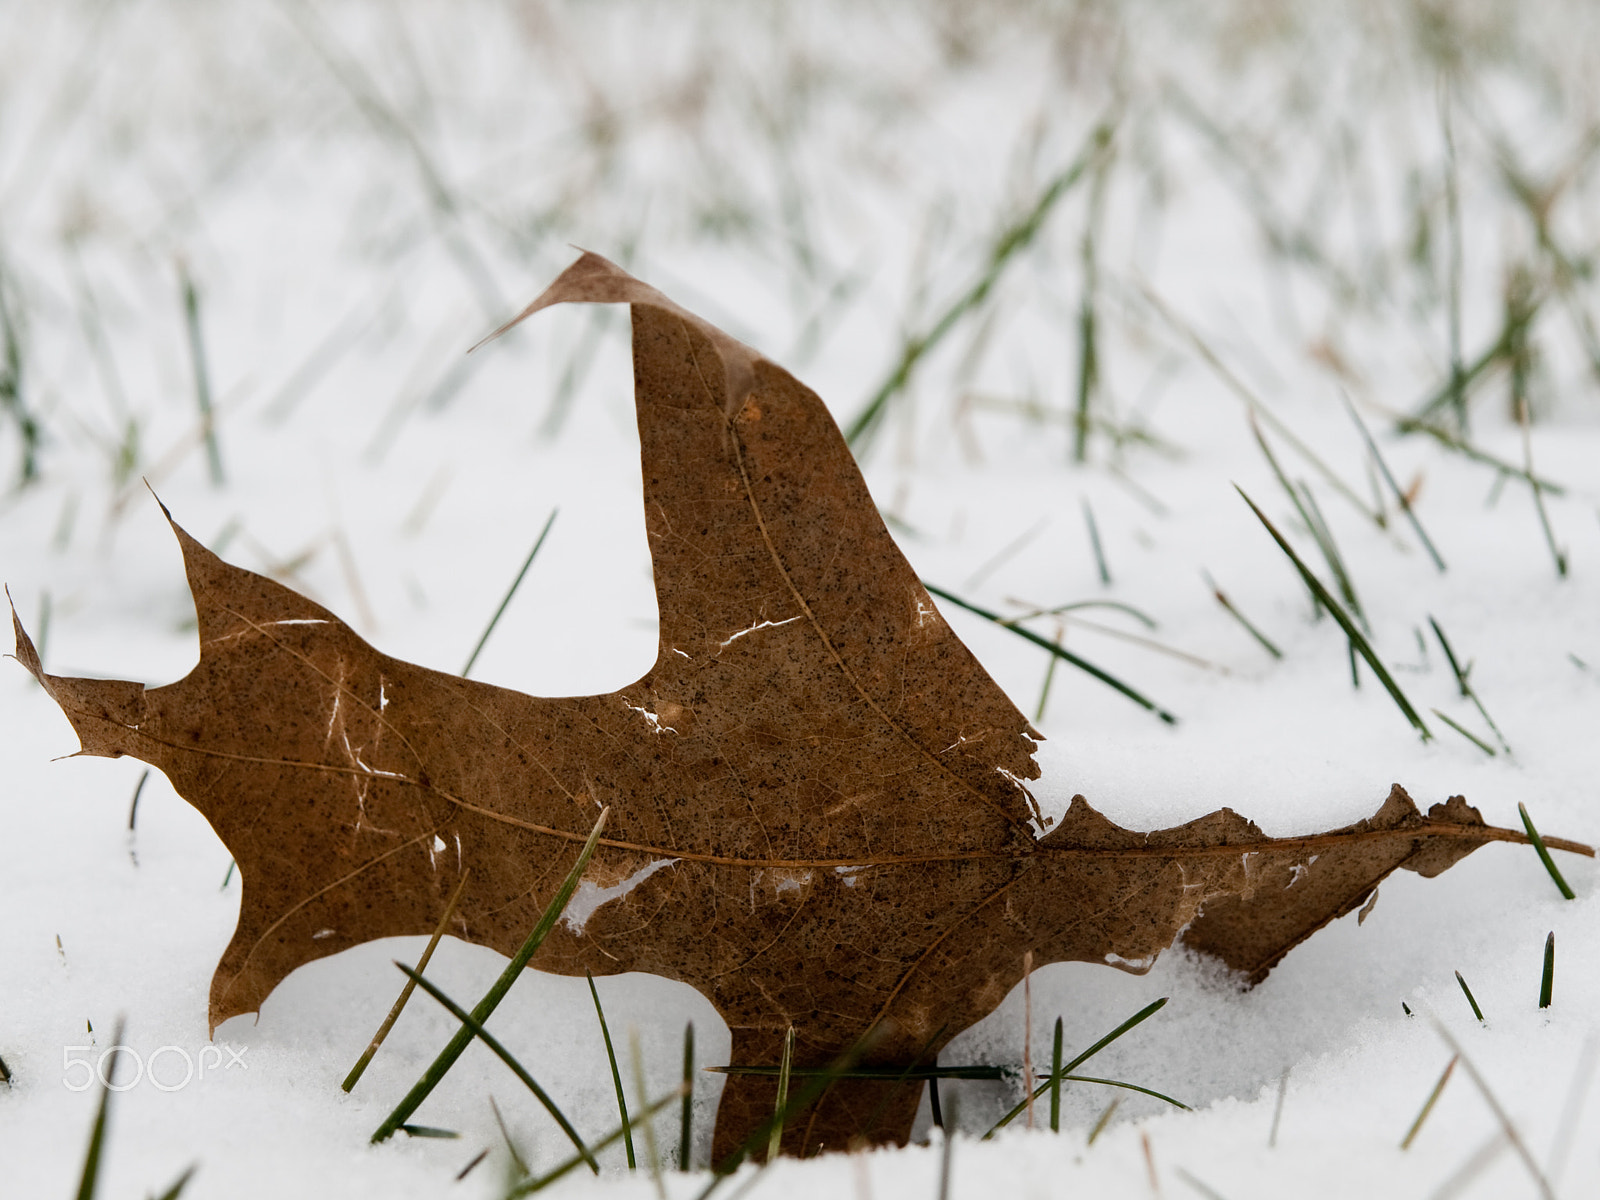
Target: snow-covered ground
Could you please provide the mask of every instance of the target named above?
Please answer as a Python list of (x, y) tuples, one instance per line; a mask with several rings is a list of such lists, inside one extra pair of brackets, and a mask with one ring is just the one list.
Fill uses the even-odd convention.
[[(52, 671), (170, 682), (195, 662), (193, 619), (174, 542), (141, 478), (202, 541), (327, 603), (388, 654), (458, 671), (552, 507), (560, 517), (473, 675), (538, 695), (607, 692), (654, 658), (654, 624), (622, 311), (552, 310), (467, 359), (462, 351), (533, 296), (583, 246), (608, 255), (802, 376), (848, 425), (899, 358), (995, 262), (995, 247), (1108, 121), (1114, 138), (912, 375), (862, 456), (872, 489), (922, 577), (1008, 614), (1088, 600), (1122, 604), (1032, 622), (1178, 714), (1174, 728), (1064, 666), (1047, 696), (1040, 800), (1060, 811), (1078, 791), (1123, 825), (1164, 827), (1229, 804), (1275, 835), (1331, 828), (1371, 813), (1396, 781), (1425, 805), (1460, 792), (1500, 826), (1525, 802), (1544, 832), (1600, 844), (1600, 391), (1594, 333), (1600, 10), (1584, 4), (1227, 4), (570, 2), (228, 3), (17, 0), (0, 10), (0, 573)], [(1113, 1092), (1082, 1084), (1065, 1093), (1062, 1128), (954, 1141), (949, 1196), (1537, 1196), (1539, 1185), (1474, 1079), (1458, 1068), (1411, 1148), (1398, 1145), (1452, 1054), (1434, 1019), (1458, 1042), (1556, 1195), (1600, 1189), (1600, 1101), (1594, 1098), (1600, 943), (1594, 862), (1557, 854), (1578, 899), (1563, 900), (1530, 848), (1494, 844), (1434, 880), (1394, 876), (1370, 916), (1324, 929), (1250, 992), (1211, 963), (1172, 951), (1142, 978), (1080, 963), (1038, 970), (1030, 999), (1035, 1062), (1061, 1015), (1069, 1047), (1084, 1047), (1159, 995), (1168, 1006), (1094, 1060), (1095, 1071), (1178, 1096), (1192, 1114), (1128, 1092), (1092, 1145), (1086, 1143)], [(535, 1172), (566, 1157), (560, 1132), (496, 1060), (474, 1047), (416, 1118), (462, 1137), (368, 1145), (368, 1135), (452, 1032), (437, 1005), (415, 997), (353, 1096), (337, 1086), (392, 1000), (418, 940), (376, 942), (299, 970), (250, 1018), (205, 1033), (206, 987), (238, 911), (227, 851), (157, 774), (127, 821), (141, 763), (83, 758), (56, 707), (16, 668), (0, 673), (0, 1060), (0, 1196), (63, 1196), (75, 1188), (98, 1096), (81, 1086), (121, 1015), (147, 1074), (113, 1098), (101, 1196), (155, 1195), (197, 1162), (186, 1196), (500, 1196), (512, 1170), (489, 1098)], [(585, 983), (529, 972), (491, 1022), (588, 1137), (611, 1130), (616, 1105)], [(1251, 404), (1287, 476), (1310, 487), (1389, 669), (1436, 735), (1423, 743), (1365, 666), (1354, 690), (1344, 641), (1233, 488), (1243, 487), (1329, 582), (1328, 566), (1250, 432)], [(751, 1195), (936, 1196), (943, 1149), (923, 1106), (915, 1147), (745, 1169)], [(690, 1019), (702, 1064), (727, 1061), (728, 1031), (704, 999), (676, 984), (626, 976), (600, 982), (613, 1031), (635, 1029), (652, 1091), (671, 1084)], [(947, 607), (948, 618), (1024, 711), (1038, 707), (1048, 659), (1011, 633)], [(1467, 390), (1471, 456), (1394, 425), (1451, 379), (1452, 348), (1465, 369), (1499, 343)], [(945, 1050), (944, 1063), (1021, 1063), (1026, 1036), (1021, 993)], [(429, 971), (457, 999), (480, 995), (504, 960), (447, 939)], [(1355, 403), (1447, 567), (1438, 571), (1373, 466), (1340, 393)], [(1486, 754), (1434, 711), (1499, 744), (1450, 671), (1428, 618), (1444, 629), (1512, 753)], [(198, 409), (183, 280), (192, 283), (222, 473), (214, 481)], [(1098, 376), (1083, 463), (1072, 456), (1086, 302), (1094, 311)], [(1006, 1085), (952, 1085), (963, 1134), (981, 1134), (1016, 1098)], [(653, 1196), (614, 1151), (560, 1194)], [(1205, 571), (1283, 653), (1275, 660), (1215, 601)], [(706, 1162), (717, 1086), (708, 1074), (698, 1088), (696, 1161)], [(1565, 578), (1520, 476), (1530, 452)], [(1554, 1005), (1538, 1009), (1543, 946), (1556, 933)], [(698, 1194), (705, 1172), (664, 1179), (671, 1196)], [(1509, 315), (1536, 303), (1525, 338), (1503, 338)], [(1527, 440), (1512, 414), (1519, 387), (1533, 415)], [(1487, 1020), (1475, 1021), (1453, 972), (1468, 980)], [(1110, 582), (1090, 547), (1090, 506)]]

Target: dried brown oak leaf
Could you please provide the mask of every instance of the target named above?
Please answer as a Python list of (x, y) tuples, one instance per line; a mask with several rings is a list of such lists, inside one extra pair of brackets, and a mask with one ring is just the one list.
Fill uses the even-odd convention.
[[(522, 315), (566, 301), (630, 303), (646, 521), (660, 614), (659, 657), (644, 678), (609, 695), (547, 700), (425, 669), (379, 654), (324, 608), (274, 582), (224, 563), (176, 526), (198, 615), (201, 660), (189, 677), (167, 687), (47, 676), (19, 624), (18, 655), (70, 717), (86, 755), (133, 755), (162, 769), (236, 857), (244, 889), (238, 926), (211, 983), (210, 1023), (253, 1011), (295, 967), (373, 938), (430, 932), (465, 868), (471, 872), (451, 933), (511, 955), (571, 865), (603, 804), (612, 816), (586, 877), (604, 899), (578, 928), (560, 924), (535, 963), (546, 972), (647, 972), (687, 982), (708, 997), (732, 1029), (734, 1063), (773, 1064), (792, 1022), (797, 1066), (821, 1066), (878, 1026), (869, 1063), (906, 1063), (987, 1015), (1019, 980), (1026, 950), (1037, 964), (1073, 959), (1142, 969), (1179, 934), (1257, 981), (1298, 941), (1362, 903), (1397, 866), (1433, 876), (1487, 841), (1525, 839), (1488, 825), (1459, 797), (1422, 814), (1398, 786), (1370, 820), (1317, 836), (1273, 839), (1227, 808), (1175, 829), (1144, 833), (1118, 828), (1080, 797), (1044, 837), (1026, 780), (1037, 778), (1036, 733), (953, 633), (888, 534), (845, 443), (821, 400), (786, 372), (599, 257), (585, 254)], [(790, 1153), (908, 1137), (919, 1086), (867, 1080), (838, 1083), (783, 1135)], [(774, 1109), (771, 1078), (729, 1078), (716, 1125), (716, 1153), (730, 1149)]]

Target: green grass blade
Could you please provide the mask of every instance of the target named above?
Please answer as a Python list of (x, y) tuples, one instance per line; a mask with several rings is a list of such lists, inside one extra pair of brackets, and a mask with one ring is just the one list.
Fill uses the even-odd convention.
[(1363, 627), (1367, 628), (1365, 614), (1354, 587), (1353, 582), (1329, 527), (1309, 486), (1301, 483), (1299, 489), (1305, 500), (1305, 509), (1311, 521), (1309, 528), (1339, 589), (1339, 593), (1349, 610)]
[(1544, 950), (1539, 1005), (1540, 1009), (1547, 1009), (1552, 1005), (1555, 956), (1555, 940), (1553, 930), (1548, 935)]
[[(1063, 1078), (1077, 1067), (1164, 1007), (1169, 998), (1163, 997), (1142, 1009), (1062, 1067), (1059, 1073)], [(1049, 1079), (1021, 1101), (986, 1133), (983, 1140), (988, 1140), (1018, 1116), (1025, 1111), (1030, 1100), (1037, 1098), (1050, 1088), (1059, 1074), (1053, 1070)]]
[[(516, 981), (564, 911), (594, 851), (609, 814), (607, 807), (602, 811), (570, 871), (528, 938), (472, 1012), (471, 1017), (481, 1026)], [(422, 1103), (457, 1060), (474, 1036), (471, 1030), (464, 1024), (397, 1107), (371, 1136), (374, 1143), (386, 1140)]]
[(637, 1166), (629, 1116), (624, 1092), (609, 1030), (592, 973), (586, 970), (586, 975), (600, 1025), (616, 1094), (627, 1161), (630, 1172), (636, 1170)]
[[(342, 1091), (349, 1093), (361, 1077), (387, 1036), (412, 995), (416, 985), (409, 979), (367, 1047), (341, 1084)], [(470, 874), (470, 868), (463, 872), (440, 920), (416, 966), (417, 973), (424, 972), (458, 905)]]
[(1455, 977), (1477, 1020), (1481, 1023), (1485, 1022), (1484, 1014), (1460, 971), (1455, 971)]
[[(587, 1162), (586, 1156), (574, 1155), (544, 1175), (519, 1183), (505, 1193), (505, 1200), (513, 1200), (542, 1190)], [(633, 1125), (648, 1121), (679, 1098), (680, 1088), (651, 1103), (635, 1114)], [(593, 1151), (603, 1150), (623, 1137), (623, 1131), (620, 1127), (593, 1144)]]
[(1059, 1016), (1054, 1024), (1051, 1072), (1049, 1076), (1050, 1084), (1050, 1128), (1053, 1133), (1059, 1133), (1060, 1113), (1060, 1085), (1062, 1077), (1063, 1021)]
[(1486, 755), (1493, 757), (1497, 756), (1497, 751), (1438, 708), (1431, 708), (1432, 713), (1448, 726), (1482, 750)]
[[(790, 1097), (786, 1105), (754, 1129), (741, 1145), (714, 1166), (715, 1176), (698, 1195), (695, 1200), (706, 1200), (739, 1166), (750, 1152), (767, 1141), (773, 1128), (780, 1123), (786, 1123), (796, 1114), (803, 1111), (818, 1099), (837, 1080), (854, 1067), (858, 1059), (880, 1040), (880, 1034), (875, 1027), (850, 1047), (822, 1072), (810, 1078), (805, 1087)], [(795, 1070), (794, 1077), (802, 1074)]]
[(1421, 734), (1424, 741), (1431, 740), (1433, 735), (1380, 660), (1364, 635), (1325, 587), (1306, 566), (1286, 540), (1248, 495), (1235, 485), (1236, 489), (1295, 567), (1306, 584), (1334, 617), (1358, 652), (1366, 661), (1407, 719)]
[(971, 603), (924, 580), (923, 585), (928, 592), (994, 623), (1031, 642), (1104, 683), (1169, 724), (1177, 724), (1177, 717), (1118, 679), (1068, 650), (1029, 630), (1016, 625), (990, 610)]
[(1538, 519), (1548, 548), (1554, 562), (1558, 578), (1563, 579), (1568, 576), (1569, 564), (1566, 552), (1561, 549), (1556, 540), (1543, 499), (1543, 495), (1533, 470), (1531, 435), (1527, 402), (1525, 397), (1517, 396), (1515, 400), (1515, 409), (1521, 432), (1524, 454), (1524, 467), (1530, 486)]
[(465, 1011), (433, 983), (425, 978), (417, 971), (397, 961), (396, 966), (451, 1013), (471, 1034), (479, 1039), (516, 1075), (541, 1103), (588, 1163), (592, 1171), (598, 1175), (600, 1168), (580, 1136), (554, 1101), (512, 1054), (470, 1014)]
[[(1064, 1074), (1059, 1077), (1062, 1081), (1092, 1083), (1137, 1092), (1163, 1101), (1183, 1111), (1193, 1111), (1192, 1107), (1165, 1094), (1142, 1086), (1106, 1078), (1090, 1077), (1073, 1074)], [(1047, 1083), (1043, 1086), (1049, 1087), (1053, 1077), (1041, 1076)]]
[(463, 678), (467, 677), (537, 556), (559, 512), (559, 508), (554, 508), (549, 516), (528, 555), (474, 648), (461, 672)]
[(694, 1070), (694, 1027), (692, 1021), (685, 1026), (682, 1077), (684, 1091), (682, 1095), (678, 1160), (678, 1169), (686, 1173), (690, 1168), (692, 1144), (692, 1113)]
[(1544, 840), (1535, 827), (1524, 803), (1518, 803), (1519, 813), (1529, 838), (1545, 868), (1565, 899), (1572, 900), (1576, 898), (1573, 890), (1567, 883), (1552, 859)]
[(1428, 619), (1456, 680), (1460, 694), (1464, 698), (1470, 697), (1472, 693), (1468, 677), (1470, 669), (1462, 669), (1451, 645), (1437, 621), (1430, 615)]
[(1510, 746), (1500, 729), (1488, 712), (1470, 681), (1471, 664), (1462, 667), (1450, 643), (1438, 622), (1430, 615), (1428, 620), (1445, 655), (1455, 678), (1462, 697), (1470, 700), (1494, 734), (1502, 750), (1509, 756), (1512, 752)]
[[(917, 1080), (950, 1079), (1000, 1081), (1016, 1075), (1015, 1068), (994, 1065), (940, 1066), (919, 1067), (914, 1064), (906, 1067), (885, 1066), (881, 1067), (860, 1066), (847, 1069), (790, 1067), (789, 1079), (826, 1077), (834, 1079), (913, 1081)], [(781, 1066), (755, 1065), (726, 1065), (704, 1068), (708, 1072), (733, 1075), (773, 1077), (783, 1075)]]
[(117, 1055), (114, 1050), (121, 1045), (124, 1026), (123, 1020), (119, 1018), (114, 1030), (111, 1044), (112, 1052), (101, 1080), (100, 1096), (80, 1177), (77, 1200), (93, 1200), (97, 1187), (109, 1113), (111, 1090), (107, 1081), (114, 1078)]

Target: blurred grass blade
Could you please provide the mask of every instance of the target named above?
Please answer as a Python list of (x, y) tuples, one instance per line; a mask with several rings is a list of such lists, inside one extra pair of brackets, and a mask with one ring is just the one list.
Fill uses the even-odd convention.
[(637, 1165), (628, 1111), (624, 1092), (609, 1030), (592, 973), (586, 969), (585, 973), (600, 1025), (616, 1095), (621, 1122), (621, 1128), (629, 1171), (636, 1170)]
[[(1059, 655), (1053, 653), (1049, 659), (1033, 719), (1034, 724), (1038, 726), (1043, 722), (1056, 671), (1061, 660)], [(1065, 624), (1059, 624), (1057, 630), (1057, 634), (1051, 643), (1055, 648), (1060, 649), (1065, 635)]]
[(1104, 201), (1113, 156), (1106, 154), (1099, 157), (1094, 170), (1080, 256), (1083, 284), (1078, 323), (1079, 343), (1079, 362), (1076, 403), (1073, 421), (1072, 461), (1086, 463), (1092, 404), (1100, 383), (1097, 307), (1099, 271), (1097, 245), (1103, 223)]
[[(472, 1011), (471, 1018), (481, 1026), (517, 980), (564, 911), (594, 851), (609, 814), (607, 807), (601, 813), (569, 873), (527, 939), (496, 981)], [(371, 1136), (374, 1143), (386, 1140), (421, 1104), (453, 1065), (473, 1039), (473, 1032), (464, 1024), (397, 1107)]]
[(115, 1077), (116, 1063), (124, 1029), (124, 1021), (120, 1016), (114, 1028), (108, 1059), (103, 1061), (104, 1070), (100, 1077), (100, 1095), (82, 1168), (76, 1200), (92, 1200), (96, 1193), (109, 1113), (111, 1089), (109, 1081)]
[(990, 610), (971, 603), (924, 580), (923, 585), (930, 593), (994, 623), (1027, 640), (1103, 682), (1169, 724), (1176, 724), (1178, 718), (1123, 682), (1068, 650), (1029, 630), (1016, 625)]
[(1401, 418), (1395, 427), (1401, 433), (1421, 433), (1431, 438), (1439, 445), (1469, 460), (1494, 469), (1500, 477), (1499, 483), (1509, 477), (1523, 480), (1531, 485), (1536, 482), (1545, 494), (1561, 496), (1567, 494), (1567, 489), (1555, 481), (1531, 474), (1521, 467), (1482, 450), (1447, 430), (1425, 421)]
[(1573, 890), (1567, 883), (1552, 859), (1544, 840), (1535, 827), (1527, 810), (1525, 804), (1519, 802), (1518, 809), (1527, 834), (1548, 873), (1565, 899), (1572, 900), (1576, 898)]
[(1106, 152), (1113, 136), (1113, 124), (1106, 120), (1097, 125), (1073, 162), (1049, 183), (1030, 210), (1002, 232), (993, 244), (982, 273), (941, 314), (925, 332), (906, 338), (898, 361), (845, 431), (846, 442), (858, 454), (865, 451), (886, 413), (890, 401), (906, 387), (921, 360), (939, 345), (963, 317), (983, 304), (1013, 258), (1032, 243), (1056, 204)]
[(1091, 504), (1086, 496), (1082, 500), (1082, 509), (1086, 524), (1089, 538), (1099, 577), (1103, 586), (1111, 587), (1112, 579), (1105, 557), (1098, 525)]
[(1208, 572), (1202, 571), (1202, 576), (1220, 606), (1233, 617), (1250, 636), (1268, 652), (1271, 657), (1280, 660), (1284, 657), (1282, 651), (1237, 608)]
[(1322, 458), (1269, 409), (1220, 358), (1196, 330), (1169, 308), (1153, 290), (1146, 286), (1141, 288), (1141, 295), (1168, 326), (1190, 344), (1217, 376), (1244, 404), (1252, 424), (1258, 420), (1265, 423), (1321, 475), (1347, 501), (1380, 529), (1385, 526), (1383, 515), (1372, 508), (1324, 462)]
[(478, 1167), (489, 1154), (489, 1148), (485, 1148), (470, 1160), (457, 1174), (454, 1178), (455, 1183), (461, 1182)]
[(14, 290), (5, 271), (0, 269), (0, 339), (3, 343), (3, 354), (0, 358), (0, 411), (9, 414), (16, 422), (21, 452), (17, 486), (24, 487), (39, 477), (39, 449), (42, 438), (42, 430), (37, 416), (27, 408), (24, 378), (22, 339), (8, 297)]
[[(786, 1031), (780, 1065), (775, 1106), (775, 1116), (782, 1113), (787, 1102), (795, 1036), (794, 1027), (791, 1023)], [(767, 1161), (774, 1161), (780, 1154), (783, 1129), (782, 1119), (777, 1118), (768, 1140)]]
[(475, 646), (461, 672), (463, 678), (467, 677), (533, 563), (543, 545), (560, 508), (553, 508), (527, 557)]
[(179, 1200), (185, 1188), (198, 1169), (198, 1164), (192, 1164), (185, 1169), (168, 1189), (159, 1196), (156, 1200)]
[(1555, 1200), (1555, 1195), (1548, 1181), (1540, 1170), (1525, 1142), (1487, 1082), (1452, 1034), (1438, 1019), (1432, 1021), (1436, 1032), (1458, 1058), (1462, 1067), (1493, 1113), (1501, 1127), (1505, 1138), (1517, 1153), (1545, 1200)]
[(1150, 1017), (1167, 1004), (1169, 998), (1163, 997), (1142, 1009), (1061, 1068), (1059, 1073), (1053, 1070), (1049, 1079), (1033, 1091), (1013, 1108), (984, 1135), (984, 1140), (989, 1140), (997, 1132), (1025, 1111), (1030, 1100), (1044, 1094), (1054, 1083), (1058, 1074), (1063, 1078), (1074, 1069)]
[(1371, 457), (1425, 550), (1441, 574), (1447, 571), (1446, 565), (1415, 513), (1407, 492), (1398, 485), (1374, 439), (1346, 393), (1341, 390), (1341, 398), (1366, 443)]
[[(416, 986), (415, 982), (408, 980), (369, 1044), (341, 1084), (342, 1090), (348, 1094), (359, 1080), (406, 1005)], [(424, 972), (458, 905), (470, 874), (469, 867), (463, 873), (436, 928), (416, 965), (417, 974)]]
[(1243, 490), (1234, 486), (1239, 493), (1293, 564), (1303, 580), (1340, 625), (1351, 642), (1366, 661), (1407, 719), (1421, 734), (1424, 741), (1431, 740), (1433, 735), (1377, 656), (1366, 638), (1334, 598), (1306, 566), (1286, 540)]
[(959, 1103), (957, 1096), (952, 1094), (949, 1105), (950, 1110), (949, 1125), (940, 1125), (942, 1136), (940, 1170), (937, 1189), (937, 1200), (949, 1200), (954, 1137), (956, 1132)]
[(488, 1097), (490, 1106), (512, 1164), (522, 1177), (531, 1176), (531, 1171), (513, 1139), (493, 1094)]
[[(662, 1174), (658, 1143), (652, 1114), (647, 1114), (642, 1120), (650, 1176), (659, 1200), (669, 1200)], [(630, 1026), (629, 1033), (631, 1064), (637, 1096), (647, 1096), (647, 1092), (640, 1039), (637, 1027)], [(680, 1092), (674, 1092), (674, 1097), (678, 1096)], [(636, 1118), (635, 1125), (640, 1121)]]
[[(1267, 1145), (1270, 1150), (1275, 1148), (1286, 1098), (1290, 1069), (1286, 1068), (1278, 1081), (1277, 1095)], [(1375, 888), (1373, 894), (1374, 900), (1377, 894)]]
[(178, 264), (187, 337), (203, 439), (206, 447), (211, 482), (215, 486), (223, 486), (226, 481), (216, 430), (216, 417), (212, 400), (212, 392), (201, 321), (199, 295), (185, 263), (180, 259)]
[(1225, 1196), (1204, 1182), (1182, 1167), (1174, 1167), (1174, 1173), (1205, 1200), (1229, 1200)]
[(1110, 1102), (1097, 1119), (1088, 1136), (1086, 1145), (1092, 1146), (1097, 1138), (1105, 1129), (1121, 1102), (1121, 1097), (1116, 1097)]
[(1516, 413), (1521, 432), (1524, 454), (1524, 471), (1531, 490), (1539, 523), (1556, 569), (1558, 578), (1565, 579), (1568, 574), (1569, 566), (1567, 554), (1558, 546), (1543, 498), (1543, 491), (1533, 470), (1532, 448), (1530, 424), (1526, 399), (1519, 397), (1516, 403)]
[(1458, 1061), (1458, 1056), (1453, 1056), (1450, 1060), (1419, 1111), (1417, 1116), (1400, 1144), (1400, 1150), (1407, 1150), (1418, 1135), (1449, 1080)]
[(600, 1168), (580, 1136), (556, 1103), (511, 1053), (470, 1014), (465, 1011), (433, 983), (425, 978), (416, 970), (397, 961), (395, 965), (406, 974), (411, 981), (419, 986), (443, 1006), (502, 1061), (536, 1097), (587, 1161), (592, 1171), (598, 1176)]
[[(542, 1176), (519, 1183), (506, 1192), (504, 1200), (513, 1200), (542, 1190), (587, 1162), (585, 1155), (574, 1155)], [(667, 1095), (649, 1104), (635, 1114), (634, 1123), (647, 1122), (659, 1112), (678, 1099), (681, 1089), (675, 1089)], [(593, 1144), (592, 1151), (600, 1151), (622, 1138), (623, 1132), (620, 1127)]]
[[(805, 1087), (790, 1096), (787, 1103), (754, 1129), (738, 1147), (714, 1165), (714, 1177), (698, 1195), (696, 1200), (705, 1200), (733, 1174), (751, 1151), (767, 1142), (774, 1127), (785, 1124), (816, 1101), (838, 1079), (847, 1075), (861, 1057), (881, 1040), (882, 1034), (875, 1026), (826, 1068), (810, 1077)], [(799, 1077), (803, 1072), (793, 1070), (792, 1077)]]
[(1496, 340), (1456, 376), (1448, 377), (1418, 405), (1410, 417), (1399, 422), (1399, 431), (1403, 433), (1416, 431), (1431, 432), (1420, 427), (1439, 410), (1454, 405), (1457, 394), (1464, 398), (1473, 385), (1480, 380), (1493, 364), (1506, 357), (1517, 340), (1534, 320), (1543, 302), (1544, 296), (1532, 296), (1514, 312), (1510, 313)]

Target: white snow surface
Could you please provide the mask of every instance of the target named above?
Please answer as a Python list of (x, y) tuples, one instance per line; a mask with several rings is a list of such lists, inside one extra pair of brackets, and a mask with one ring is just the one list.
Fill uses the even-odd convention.
[[(386, 653), (458, 671), (552, 507), (561, 514), (473, 676), (540, 695), (605, 693), (639, 676), (657, 651), (623, 311), (558, 309), (463, 357), (585, 247), (604, 253), (798, 374), (848, 423), (901, 354), (985, 268), (1000, 232), (1027, 212), (1108, 115), (1117, 127), (1097, 216), (1092, 170), (1072, 185), (980, 303), (918, 367), (863, 458), (869, 485), (921, 576), (1008, 615), (1086, 600), (1121, 604), (1031, 622), (1175, 712), (1173, 727), (1063, 664), (1041, 717), (1039, 802), (1058, 815), (1078, 792), (1127, 827), (1169, 827), (1228, 804), (1274, 835), (1329, 829), (1371, 814), (1398, 781), (1424, 806), (1461, 793), (1495, 825), (1518, 827), (1521, 801), (1546, 833), (1600, 844), (1600, 395), (1594, 363), (1598, 10), (1584, 4), (1006, 3), (412, 0), (366, 3), (19, 0), (0, 9), (0, 289), (9, 357), (0, 362), (0, 571), (51, 672), (170, 682), (198, 653), (177, 548), (142, 478), (200, 540), (325, 602)], [(923, 1106), (911, 1146), (751, 1168), (723, 1188), (755, 1196), (1537, 1196), (1600, 1192), (1600, 1100), (1592, 1094), (1600, 1008), (1600, 912), (1593, 859), (1555, 855), (1578, 898), (1564, 901), (1529, 847), (1496, 843), (1432, 880), (1397, 872), (1362, 925), (1353, 914), (1318, 932), (1251, 991), (1215, 964), (1174, 949), (1140, 977), (1091, 963), (1043, 966), (995, 1013), (944, 1050), (945, 1064), (1045, 1062), (1058, 1015), (1070, 1054), (1162, 995), (1168, 1006), (1082, 1068), (1176, 1096), (1195, 1111), (1086, 1083), (1065, 1090), (1061, 1126), (977, 1139), (1020, 1094), (1017, 1084), (946, 1085), (959, 1125), (942, 1194), (943, 1141)], [(414, 1119), (461, 1135), (369, 1145), (369, 1135), (454, 1030), (446, 1013), (417, 994), (352, 1096), (338, 1084), (374, 1031), (423, 939), (379, 940), (299, 969), (249, 1018), (206, 1031), (206, 988), (236, 920), (240, 883), (207, 823), (152, 772), (127, 830), (140, 762), (83, 758), (55, 705), (16, 667), (0, 673), (0, 1060), (0, 1197), (64, 1196), (76, 1189), (99, 1088), (77, 1089), (120, 1020), (147, 1073), (112, 1098), (99, 1196), (156, 1195), (196, 1163), (185, 1197), (499, 1197), (515, 1174), (489, 1099), (535, 1174), (567, 1157), (569, 1144), (509, 1071), (475, 1045)], [(585, 982), (528, 971), (490, 1023), (590, 1139), (615, 1126), (612, 1084)], [(1423, 742), (1364, 664), (1354, 689), (1344, 640), (1234, 489), (1247, 491), (1325, 581), (1328, 566), (1254, 441), (1240, 389), (1255, 395), (1278, 460), (1315, 495), (1385, 663), (1436, 736)], [(1543, 304), (1527, 335), (1528, 442), (1510, 414), (1514, 374), (1497, 361), (1468, 391), (1475, 450), (1561, 485), (1542, 496), (1563, 579), (1525, 481), (1394, 425), (1450, 378), (1452, 273), (1465, 366), (1498, 340), (1520, 277)], [(701, 1065), (727, 1061), (729, 1034), (707, 1001), (683, 985), (628, 975), (599, 982), (626, 1076), (633, 1028), (653, 1095), (674, 1083), (689, 1020)], [(1049, 660), (1013, 634), (946, 604), (944, 614), (1022, 710), (1034, 714)], [(1091, 230), (1100, 371), (1085, 462), (1071, 460)], [(476, 999), (504, 965), (498, 954), (445, 938), (428, 973), (456, 999)], [(194, 283), (224, 480), (211, 480), (182, 302), (182, 273)], [(1354, 402), (1449, 569), (1437, 571), (1375, 471), (1340, 394)], [(553, 1195), (656, 1196), (613, 1148)], [(1449, 671), (1428, 618), (1445, 630), (1512, 753), (1485, 754), (1435, 712), (1498, 744)], [(674, 1198), (704, 1189), (718, 1077), (696, 1084), (694, 1174), (664, 1176)], [(1451, 1056), (1441, 1025), (1466, 1056), (1412, 1147), (1398, 1145)], [(1216, 603), (1202, 571), (1283, 651), (1274, 660)], [(1544, 943), (1555, 932), (1554, 1005), (1537, 1007)], [(1091, 505), (1111, 582), (1100, 579), (1083, 506)], [(676, 1112), (657, 1121), (662, 1158), (676, 1157)], [(1518, 170), (1545, 192), (1530, 208), (1507, 182)], [(1354, 496), (1275, 431), (1281, 421)], [(1452, 270), (1451, 178), (1459, 209), (1459, 273)], [(1480, 1025), (1455, 982), (1459, 970), (1485, 1012)]]

